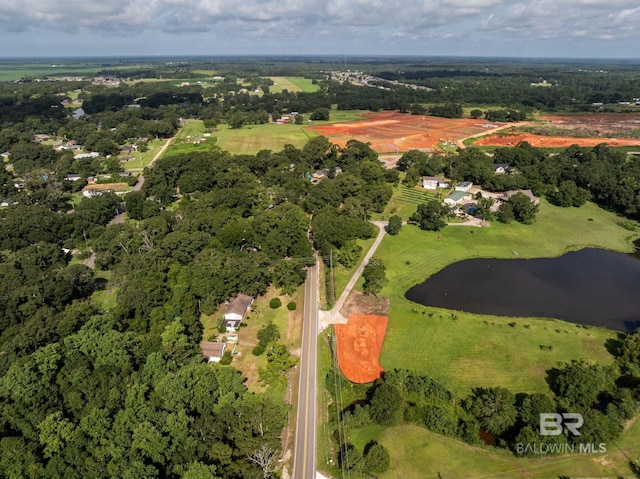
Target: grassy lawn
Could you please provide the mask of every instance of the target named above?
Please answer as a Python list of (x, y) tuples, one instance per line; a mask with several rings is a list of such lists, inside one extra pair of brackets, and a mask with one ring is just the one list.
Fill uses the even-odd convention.
[(117, 289), (115, 286), (111, 286), (109, 282), (112, 277), (112, 272), (110, 271), (95, 270), (94, 276), (94, 280), (107, 280), (106, 289), (95, 291), (91, 296), (91, 303), (102, 311), (109, 311), (117, 306)]
[[(180, 128), (175, 138), (163, 154), (163, 156), (168, 156), (187, 153), (206, 151), (211, 151), (212, 145), (216, 145), (219, 132), (205, 128), (203, 120), (187, 120)], [(157, 151), (163, 145), (166, 140), (162, 140)], [(203, 136), (206, 134), (211, 134), (207, 137)]]
[[(358, 260), (353, 268), (347, 268), (339, 263), (334, 259), (333, 277), (335, 288), (335, 299), (336, 301), (343, 291), (351, 278), (356, 268), (360, 263), (375, 241), (376, 237), (378, 233), (378, 229), (376, 227), (373, 237), (365, 240), (357, 240), (357, 243), (362, 246), (362, 250)], [(329, 260), (325, 258), (325, 267), (324, 271), (327, 275), (330, 273)]]
[(310, 138), (318, 135), (314, 132), (306, 129), (307, 124), (298, 125), (294, 124), (270, 124), (246, 125), (239, 129), (231, 129), (225, 124), (220, 124), (217, 131), (213, 132), (212, 137), (219, 137), (218, 144), (221, 148), (235, 154), (255, 154), (262, 150), (281, 151), (285, 144), (290, 144), (298, 148), (302, 148)]
[(319, 85), (312, 84), (312, 80), (301, 77), (268, 77), (275, 83), (269, 87), (270, 93), (280, 93), (285, 89), (291, 92), (313, 92), (318, 91)]
[(135, 159), (122, 163), (122, 165), (126, 171), (141, 171), (150, 164), (155, 156), (166, 142), (166, 139), (155, 139), (149, 141), (147, 151), (143, 152), (134, 152), (129, 156), (135, 156)]
[(432, 477), (455, 478), (499, 478), (508, 479), (516, 477), (539, 478), (580, 477), (632, 477), (625, 454), (635, 459), (640, 450), (640, 421), (636, 423), (623, 437), (619, 445), (624, 453), (613, 444), (609, 444), (607, 454), (573, 454), (534, 458), (517, 458), (508, 452), (496, 449), (485, 449), (472, 446), (450, 438), (433, 433), (421, 427), (409, 425), (387, 428), (371, 426), (351, 431), (351, 440), (361, 450), (368, 441), (375, 440), (383, 444), (391, 455), (391, 466), (389, 471), (378, 476), (381, 479), (401, 478), (406, 479), (420, 479)]
[(450, 190), (437, 190), (439, 191), (426, 190), (418, 186), (411, 188), (404, 185), (398, 185), (394, 187), (393, 195), (382, 214), (373, 214), (372, 217), (375, 220), (386, 220), (393, 215), (399, 215), (405, 222), (416, 210), (418, 205), (426, 202), (432, 199), (438, 199), (438, 193), (441, 199), (447, 196)]
[[(475, 386), (504, 386), (515, 392), (549, 392), (544, 372), (562, 362), (575, 358), (588, 358), (606, 363), (613, 359), (603, 345), (615, 333), (599, 328), (585, 328), (555, 320), (517, 318), (515, 328), (508, 325), (515, 318), (501, 318), (426, 307), (410, 302), (403, 297), (406, 290), (453, 262), (480, 257), (513, 258), (516, 250), (519, 258), (550, 257), (557, 256), (567, 251), (589, 246), (621, 251), (631, 251), (631, 233), (616, 224), (619, 218), (590, 203), (581, 208), (565, 209), (552, 206), (543, 200), (536, 224), (529, 226), (518, 224), (505, 225), (495, 222), (486, 228), (449, 227), (439, 232), (424, 232), (413, 226), (404, 226), (398, 236), (386, 236), (376, 254), (386, 262), (389, 282), (381, 294), (391, 298), (390, 320), (381, 358), (382, 365), (387, 369), (397, 367), (411, 368), (440, 380), (458, 395), (465, 395)], [(552, 346), (552, 351), (542, 350), (541, 345)]]

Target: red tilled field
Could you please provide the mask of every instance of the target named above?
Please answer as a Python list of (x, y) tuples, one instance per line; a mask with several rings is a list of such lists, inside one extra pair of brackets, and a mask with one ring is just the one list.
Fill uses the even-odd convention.
[(120, 182), (118, 183), (113, 183), (91, 184), (85, 186), (82, 191), (91, 190), (106, 190), (121, 191), (125, 191), (128, 187), (127, 183)]
[(489, 123), (483, 120), (461, 119), (451, 119), (428, 116), (406, 114), (397, 112), (381, 112), (366, 114), (367, 120), (310, 127), (311, 129), (328, 138), (333, 143), (344, 147), (349, 139), (355, 139), (364, 143), (370, 143), (372, 148), (379, 153), (385, 153), (415, 149), (435, 149), (439, 143), (449, 142), (455, 143), (467, 137), (488, 131), (481, 125)]
[(515, 146), (521, 141), (525, 141), (536, 147), (567, 147), (571, 145), (577, 145), (587, 147), (595, 146), (602, 143), (606, 143), (611, 146), (633, 146), (640, 145), (640, 139), (609, 138), (597, 137), (591, 137), (587, 138), (579, 137), (555, 136), (543, 136), (525, 133), (519, 133), (514, 135), (502, 136), (495, 135), (484, 137), (478, 140), (474, 141), (473, 146)]
[(350, 314), (347, 324), (337, 324), (333, 326), (336, 335), (338, 363), (343, 374), (350, 381), (356, 383), (368, 383), (377, 380), (384, 370), (380, 364), (379, 360), (388, 322), (388, 318), (384, 316), (357, 314)]
[(602, 143), (606, 143), (612, 146), (640, 146), (640, 138), (637, 138), (640, 130), (640, 113), (593, 113), (589, 114), (561, 115), (544, 115), (536, 122), (530, 122), (526, 125), (533, 129), (534, 133), (524, 132), (515, 128), (510, 128), (506, 134), (488, 136), (475, 141), (473, 145), (488, 146), (508, 146), (515, 145), (521, 141), (526, 141), (537, 147), (566, 147), (573, 144), (589, 147)]

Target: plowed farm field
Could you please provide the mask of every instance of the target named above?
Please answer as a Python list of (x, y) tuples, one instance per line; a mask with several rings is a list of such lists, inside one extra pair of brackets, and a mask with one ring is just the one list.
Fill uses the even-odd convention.
[(575, 144), (588, 147), (603, 143), (613, 146), (640, 146), (640, 114), (632, 113), (621, 113), (617, 114), (548, 115), (543, 117), (537, 122), (529, 122), (525, 131), (515, 127), (503, 130), (498, 134), (486, 136), (474, 141), (473, 146), (512, 146), (521, 141), (526, 141), (535, 147), (565, 147)]
[(353, 139), (366, 143), (370, 143), (372, 148), (379, 153), (387, 153), (414, 149), (433, 150), (437, 149), (439, 144), (448, 143), (453, 147), (466, 137), (480, 134), (497, 125), (488, 126), (489, 122), (483, 120), (463, 119), (451, 119), (429, 116), (413, 115), (396, 112), (378, 112), (366, 114), (364, 120), (311, 127), (307, 128), (327, 137), (334, 144), (344, 147), (349, 139)]

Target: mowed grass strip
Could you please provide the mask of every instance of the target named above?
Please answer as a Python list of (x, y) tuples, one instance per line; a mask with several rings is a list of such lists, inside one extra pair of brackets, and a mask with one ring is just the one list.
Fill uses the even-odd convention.
[(270, 93), (280, 93), (285, 89), (291, 92), (313, 92), (318, 91), (319, 85), (312, 83), (313, 80), (302, 77), (268, 77), (275, 83), (269, 87)]
[(385, 446), (391, 457), (391, 467), (387, 472), (376, 476), (380, 479), (402, 478), (407, 479), (421, 479), (428, 477), (494, 479), (509, 479), (518, 477), (537, 478), (578, 477), (631, 477), (631, 472), (628, 466), (629, 459), (625, 455), (635, 458), (640, 451), (640, 447), (637, 442), (633, 445), (626, 445), (627, 440), (638, 439), (640, 428), (636, 423), (632, 429), (623, 435), (621, 450), (609, 443), (607, 454), (572, 454), (556, 456), (525, 458), (518, 458), (506, 451), (493, 448), (483, 448), (471, 446), (455, 439), (436, 434), (418, 426), (408, 425), (386, 428), (371, 426), (351, 431), (351, 438), (355, 446), (361, 450), (371, 440), (376, 440)]
[(447, 192), (436, 192), (422, 189), (418, 187), (410, 188), (404, 185), (397, 185), (394, 188), (392, 197), (382, 214), (373, 214), (372, 218), (376, 220), (382, 219), (386, 220), (393, 215), (399, 215), (405, 222), (416, 210), (418, 205), (433, 199), (438, 199), (440, 200), (446, 196)]
[[(391, 298), (390, 322), (381, 357), (382, 366), (387, 369), (399, 367), (412, 369), (444, 382), (456, 395), (467, 395), (473, 387), (503, 386), (514, 392), (550, 392), (546, 379), (546, 371), (560, 363), (583, 357), (607, 364), (613, 360), (605, 347), (605, 341), (616, 336), (613, 332), (600, 328), (585, 328), (557, 320), (494, 317), (421, 306), (404, 299), (405, 291), (451, 263), (472, 258), (515, 258), (514, 252), (521, 258), (551, 257), (584, 247), (596, 247), (619, 251), (629, 251), (633, 248), (630, 242), (631, 233), (616, 224), (619, 218), (589, 203), (581, 208), (566, 209), (555, 207), (543, 200), (536, 223), (531, 225), (491, 223), (487, 228), (450, 227), (438, 232), (425, 232), (412, 225), (404, 226), (398, 236), (386, 236), (376, 253), (386, 263), (389, 282), (380, 294)], [(464, 278), (460, 278), (460, 289), (465, 287)], [(508, 326), (515, 320), (516, 326)]]
[(297, 148), (302, 148), (311, 137), (318, 136), (316, 132), (304, 130), (306, 125), (286, 124), (275, 124), (245, 125), (241, 128), (237, 129), (232, 129), (223, 124), (218, 126), (218, 130), (211, 134), (219, 138), (218, 145), (223, 149), (235, 154), (255, 154), (262, 150), (281, 151), (286, 144), (290, 144)]

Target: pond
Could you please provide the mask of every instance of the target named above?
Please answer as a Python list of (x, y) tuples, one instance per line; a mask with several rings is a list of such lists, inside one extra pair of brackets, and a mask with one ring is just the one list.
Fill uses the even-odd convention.
[(556, 318), (584, 325), (601, 326), (620, 331), (633, 331), (640, 326), (640, 256), (595, 249), (585, 249), (555, 258), (535, 259), (474, 259), (452, 264), (434, 275), (424, 282), (408, 290), (404, 297), (420, 304), (468, 312), (501, 316)]

